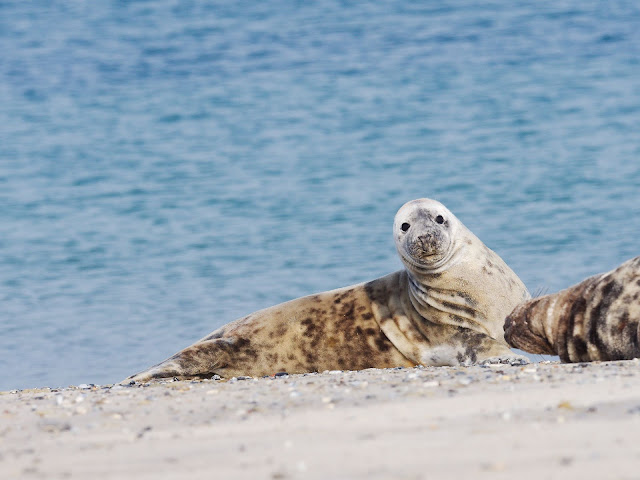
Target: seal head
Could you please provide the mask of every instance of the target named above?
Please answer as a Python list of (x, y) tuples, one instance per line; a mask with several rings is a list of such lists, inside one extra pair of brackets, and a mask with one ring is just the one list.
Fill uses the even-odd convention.
[(527, 289), (517, 276), (496, 253), (487, 247), (445, 206), (433, 199), (421, 198), (406, 203), (398, 211), (393, 222), (393, 232), (396, 248), (405, 268), (399, 273), (394, 287), (399, 305), (386, 299), (380, 300), (373, 290), (370, 295), (375, 315), (384, 333), (407, 358), (425, 365), (452, 365), (491, 361), (525, 362), (524, 358), (510, 352), (503, 337), (504, 317), (520, 302), (530, 298)]
[(406, 203), (398, 212), (394, 220), (394, 236), (396, 247), (401, 259), (409, 271), (417, 275), (424, 273), (433, 273), (446, 268), (450, 264), (456, 249), (455, 237), (459, 228), (459, 220), (443, 205), (435, 200), (425, 199), (419, 199)]
[(502, 342), (502, 329), (505, 316), (520, 302), (530, 298), (527, 289), (517, 276), (496, 253), (487, 247), (448, 209), (438, 201), (426, 198), (409, 201), (399, 209), (394, 220), (394, 237), (397, 250), (407, 272), (411, 303), (420, 315), (431, 322), (466, 328), (487, 335)]

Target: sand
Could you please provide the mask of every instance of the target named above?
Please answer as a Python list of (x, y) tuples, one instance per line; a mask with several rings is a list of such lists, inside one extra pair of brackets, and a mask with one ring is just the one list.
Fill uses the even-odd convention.
[(0, 393), (0, 479), (27, 478), (160, 479), (171, 478), (324, 479), (551, 478), (636, 478), (640, 477), (640, 362), (634, 361), (583, 364), (540, 363), (523, 366), (434, 367), (335, 372), (254, 379), (175, 381), (129, 386), (103, 386), (83, 385), (61, 389), (36, 389)]

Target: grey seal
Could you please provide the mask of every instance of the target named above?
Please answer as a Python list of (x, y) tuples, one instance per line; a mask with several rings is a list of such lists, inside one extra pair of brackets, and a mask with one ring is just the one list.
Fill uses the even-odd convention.
[(506, 340), (511, 346), (533, 353), (558, 355), (563, 362), (605, 361), (631, 359), (640, 357), (639, 339), (640, 305), (640, 257), (636, 257), (625, 262), (612, 271), (592, 276), (573, 286), (556, 293), (539, 297), (518, 306), (507, 317), (504, 327)]
[(393, 230), (396, 247), (405, 268), (372, 281), (296, 299), (256, 312), (227, 324), (161, 363), (125, 380), (145, 382), (155, 378), (170, 377), (186, 378), (207, 377), (217, 374), (223, 377), (272, 375), (277, 372), (299, 373), (330, 370), (351, 370), (422, 365), (463, 365), (482, 362), (509, 362), (526, 363), (526, 358), (512, 353), (503, 338), (502, 328), (505, 316), (519, 303), (530, 298), (527, 288), (498, 255), (487, 247), (472, 233), (441, 203), (427, 198), (409, 201), (396, 213)]

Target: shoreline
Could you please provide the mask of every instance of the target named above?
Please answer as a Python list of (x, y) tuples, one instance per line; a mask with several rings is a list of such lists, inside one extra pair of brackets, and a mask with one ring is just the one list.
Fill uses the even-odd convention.
[(187, 473), (191, 478), (376, 478), (458, 478), (464, 476), (494, 478), (571, 478), (583, 477), (636, 478), (640, 463), (640, 450), (635, 434), (640, 426), (640, 360), (570, 364), (546, 362), (517, 366), (426, 367), (328, 372), (253, 379), (170, 381), (139, 385), (78, 386), (59, 389), (40, 388), (0, 393), (0, 473), (3, 478), (70, 478), (89, 475), (98, 478), (179, 478)]

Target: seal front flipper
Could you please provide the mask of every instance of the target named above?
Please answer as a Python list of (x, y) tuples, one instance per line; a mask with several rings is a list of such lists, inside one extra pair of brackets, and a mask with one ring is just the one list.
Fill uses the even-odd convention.
[(484, 365), (491, 364), (524, 365), (530, 363), (529, 359), (522, 355), (517, 354), (502, 344), (494, 340), (493, 341), (494, 345), (485, 351), (478, 351), (477, 363)]
[(448, 333), (443, 327), (439, 340), (434, 346), (423, 348), (420, 364), (434, 366), (449, 365), (498, 364), (521, 365), (529, 363), (527, 358), (512, 351), (502, 342), (482, 333), (472, 331), (461, 327), (447, 329)]
[(512, 351), (504, 342), (495, 339), (487, 335), (476, 332), (461, 331), (452, 338), (452, 342), (459, 342), (463, 360), (458, 363), (464, 364), (495, 364), (524, 365), (529, 363), (527, 357), (518, 354)]

